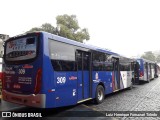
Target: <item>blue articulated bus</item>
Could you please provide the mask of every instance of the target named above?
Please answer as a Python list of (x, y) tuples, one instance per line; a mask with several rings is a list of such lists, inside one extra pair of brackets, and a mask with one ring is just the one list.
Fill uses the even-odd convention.
[(137, 61), (139, 64), (139, 69), (136, 71), (138, 71), (137, 75), (138, 73), (137, 81), (140, 81), (138, 80), (142, 81), (151, 82), (149, 81), (155, 78), (157, 74), (157, 70), (155, 69), (158, 68), (154, 66), (156, 66), (156, 63), (152, 61), (140, 58), (141, 59), (137, 59)]
[(29, 106), (43, 108), (52, 108), (73, 105), (92, 99), (99, 103), (103, 102), (105, 94), (113, 93), (113, 92), (132, 87), (132, 72), (131, 65), (132, 59), (127, 58), (119, 55), (119, 54), (96, 47), (77, 42), (72, 40), (48, 33), (44, 32), (35, 32), (17, 36), (8, 39), (5, 43), (4, 48), (5, 48), (4, 55), (4, 72), (2, 90), (2, 94), (3, 100), (14, 103)]

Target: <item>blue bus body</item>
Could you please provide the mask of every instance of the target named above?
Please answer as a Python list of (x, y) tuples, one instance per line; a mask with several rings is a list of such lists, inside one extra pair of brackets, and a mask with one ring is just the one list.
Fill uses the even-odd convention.
[(97, 86), (99, 85), (103, 86), (105, 94), (107, 94), (130, 87), (131, 87), (132, 83), (132, 74), (133, 70), (131, 70), (130, 64), (132, 60), (123, 57), (116, 53), (102, 49), (92, 46), (87, 45), (74, 41), (48, 33), (44, 32), (35, 32), (22, 35), (11, 38), (5, 42), (5, 46), (4, 61), (5, 62), (4, 69), (3, 87), (2, 92), (3, 100), (14, 103), (28, 106), (44, 108), (52, 108), (73, 105), (88, 100), (96, 98), (96, 94)]
[(150, 80), (154, 79), (156, 76), (157, 72), (156, 71), (156, 66), (155, 68), (156, 64), (155, 62), (144, 59), (137, 59), (137, 61), (139, 65), (139, 67), (137, 71), (138, 71), (137, 75), (138, 73), (137, 77), (138, 75), (137, 80), (137, 81), (142, 80), (140, 81), (145, 81), (150, 82)]

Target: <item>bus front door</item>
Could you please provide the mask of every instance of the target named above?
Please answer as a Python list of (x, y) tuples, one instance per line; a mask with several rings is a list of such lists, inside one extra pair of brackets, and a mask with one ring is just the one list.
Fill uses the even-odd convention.
[(113, 60), (113, 67), (114, 65), (113, 70), (113, 91), (116, 91), (120, 89), (120, 77), (119, 64), (119, 58), (112, 58)]
[(90, 70), (91, 62), (91, 54), (89, 52), (81, 51), (77, 51), (76, 54), (76, 58), (78, 65), (78, 81), (77, 85), (78, 93), (78, 103), (83, 102), (85, 100), (89, 99), (91, 95), (90, 89), (91, 87), (91, 76), (90, 78), (91, 72), (91, 68)]

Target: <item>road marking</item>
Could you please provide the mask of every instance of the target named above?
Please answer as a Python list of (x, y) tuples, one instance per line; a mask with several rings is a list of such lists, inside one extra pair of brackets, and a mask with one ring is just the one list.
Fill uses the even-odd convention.
[(78, 103), (84, 102), (85, 101), (93, 99), (91, 98), (87, 98), (89, 99), (85, 99), (77, 102)]
[(97, 109), (90, 107), (84, 104), (81, 105), (87, 108), (92, 109), (94, 111), (99, 111)]

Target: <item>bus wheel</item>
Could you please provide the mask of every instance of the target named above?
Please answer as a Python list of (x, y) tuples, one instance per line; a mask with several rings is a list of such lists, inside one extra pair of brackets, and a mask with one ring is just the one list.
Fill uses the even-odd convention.
[(104, 89), (102, 85), (98, 85), (96, 90), (96, 94), (95, 103), (98, 104), (102, 103), (104, 99)]
[(147, 83), (150, 83), (150, 79), (149, 80), (148, 78)]

